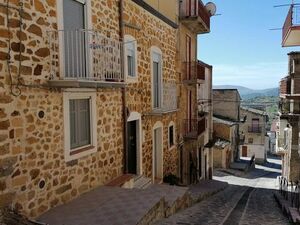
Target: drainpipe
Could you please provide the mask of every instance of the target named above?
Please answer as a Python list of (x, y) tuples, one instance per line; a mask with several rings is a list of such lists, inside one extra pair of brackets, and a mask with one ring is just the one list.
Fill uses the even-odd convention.
[[(127, 142), (127, 120), (128, 116), (126, 104), (126, 83), (125, 85), (122, 89), (122, 93), (123, 117), (123, 150), (124, 148), (123, 155), (123, 167), (124, 165), (123, 172), (124, 174), (128, 173), (128, 162), (127, 157), (128, 153)], [(124, 2), (123, 0), (119, 0), (119, 39), (122, 44), (121, 49), (121, 72), (124, 76), (124, 81), (125, 83), (124, 66), (124, 23), (123, 18)]]

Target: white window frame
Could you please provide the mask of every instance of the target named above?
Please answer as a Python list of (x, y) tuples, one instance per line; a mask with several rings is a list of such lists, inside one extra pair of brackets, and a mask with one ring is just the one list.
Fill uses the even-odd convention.
[(153, 46), (152, 46), (150, 51), (151, 65), (150, 64), (151, 72), (151, 86), (152, 86), (151, 90), (152, 108), (153, 109), (158, 109), (154, 107), (154, 73), (153, 69), (154, 55), (156, 54), (160, 55), (160, 69), (161, 69), (160, 73), (161, 83), (160, 99), (160, 104), (161, 104), (160, 108), (163, 108), (163, 56), (162, 52), (159, 47)]
[[(64, 21), (63, 4), (63, 0), (57, 0), (57, 28), (58, 32), (59, 52), (59, 63), (60, 67), (59, 68), (60, 76), (65, 78), (66, 74), (65, 73), (65, 61), (64, 44), (64, 40), (63, 35), (60, 35), (59, 31), (63, 31), (64, 29)], [(92, 20), (91, 1), (89, 0), (72, 0), (83, 4), (84, 4), (85, 16), (85, 25), (87, 30), (92, 30)], [(90, 74), (87, 75), (93, 74), (92, 66), (91, 64), (86, 66), (90, 67), (88, 69), (88, 70)], [(87, 54), (91, 61), (92, 57), (91, 51), (90, 54)]]
[[(137, 60), (137, 42), (135, 38), (133, 36), (129, 35), (124, 35), (124, 71), (128, 82), (136, 82), (138, 79)], [(133, 68), (134, 72), (134, 76), (128, 74), (128, 60), (127, 62), (128, 50), (129, 46), (130, 46), (134, 49), (130, 49), (133, 51), (134, 56), (134, 66)]]
[[(168, 126), (168, 146), (169, 150), (174, 149), (176, 145), (176, 141), (175, 136), (176, 138), (175, 132), (176, 134), (175, 129), (176, 131), (175, 127), (175, 123), (172, 121), (171, 121)], [(170, 140), (170, 127), (173, 127), (173, 145), (171, 145)]]
[[(64, 125), (64, 154), (66, 162), (86, 156), (91, 154), (97, 152), (97, 131), (96, 98), (96, 93), (94, 89), (67, 89), (63, 94), (63, 111), (64, 119), (63, 117)], [(91, 128), (90, 134), (91, 140), (89, 145), (79, 147), (75, 149), (71, 149), (70, 138), (70, 105), (69, 103), (71, 99), (90, 99), (90, 130)], [(71, 154), (72, 151), (78, 151), (78, 153)]]

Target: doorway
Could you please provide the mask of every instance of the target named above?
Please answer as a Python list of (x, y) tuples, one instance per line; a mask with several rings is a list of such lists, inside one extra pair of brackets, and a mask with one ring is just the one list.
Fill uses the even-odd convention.
[(127, 143), (128, 149), (127, 161), (128, 163), (128, 173), (133, 174), (137, 174), (137, 121), (129, 121), (127, 127), (128, 139)]
[(247, 157), (247, 146), (242, 146), (242, 157)]
[(156, 181), (162, 181), (163, 177), (163, 130), (162, 126), (154, 126), (153, 133), (153, 176), (153, 180)]

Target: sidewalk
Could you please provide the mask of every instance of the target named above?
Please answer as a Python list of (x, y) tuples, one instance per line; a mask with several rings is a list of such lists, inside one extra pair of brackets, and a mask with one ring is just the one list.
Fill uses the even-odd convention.
[(127, 189), (116, 187), (111, 187), (103, 186), (95, 189), (64, 205), (59, 206), (43, 214), (38, 220), (52, 225), (95, 225), (99, 224), (104, 225), (123, 225), (148, 224), (160, 219), (167, 217), (200, 201), (224, 189), (229, 184), (217, 181), (201, 181), (200, 183), (189, 187), (191, 188), (166, 185), (152, 185), (148, 188), (143, 190), (137, 189)]

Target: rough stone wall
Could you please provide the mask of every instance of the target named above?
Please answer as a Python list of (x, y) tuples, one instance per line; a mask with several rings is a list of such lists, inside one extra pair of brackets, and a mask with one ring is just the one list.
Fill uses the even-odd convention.
[(213, 126), (214, 132), (214, 133), (216, 136), (217, 137), (222, 138), (226, 140), (231, 141), (231, 132), (230, 134), (231, 130), (230, 127), (228, 125), (214, 122)]
[[(178, 78), (176, 75), (176, 41), (177, 29), (173, 28), (137, 5), (128, 0), (124, 4), (125, 9), (124, 18), (126, 24), (131, 24), (131, 27), (125, 27), (125, 34), (133, 36), (137, 42), (137, 49), (138, 53), (137, 62), (138, 80), (128, 85), (126, 98), (128, 107), (131, 112), (138, 112), (143, 115), (142, 118), (142, 127), (144, 134), (144, 141), (142, 144), (142, 161), (143, 173), (148, 177), (152, 177), (152, 150), (153, 143), (152, 130), (155, 123), (159, 121), (163, 123), (163, 152), (164, 158), (163, 162), (164, 174), (172, 173), (177, 175), (178, 155), (177, 147), (170, 149), (168, 147), (168, 127), (170, 122), (173, 121), (175, 125), (176, 143), (178, 143), (177, 136), (179, 132), (177, 124), (177, 117), (176, 112), (157, 116), (148, 114), (152, 112), (151, 83), (151, 47), (154, 46), (158, 47), (162, 52), (163, 67), (162, 70), (163, 82), (171, 82), (176, 83)], [(139, 28), (140, 29), (131, 28), (133, 27)]]
[(233, 120), (239, 120), (239, 114), (240, 98), (237, 90), (230, 90), (232, 89), (224, 90), (218, 90), (214, 89), (213, 92), (213, 100), (214, 98), (213, 107), (213, 111), (214, 115), (220, 116), (226, 118)]
[[(23, 32), (19, 34), (19, 17), (16, 10), (10, 8), (9, 13), (11, 31), (7, 31), (6, 9), (1, 6), (0, 11), (0, 135), (0, 205), (11, 205), (31, 217), (36, 217), (50, 208), (66, 202), (93, 188), (106, 183), (122, 173), (123, 150), (122, 127), (122, 101), (120, 89), (98, 89), (97, 94), (97, 129), (98, 147), (97, 152), (88, 156), (66, 163), (64, 159), (64, 127), (62, 90), (57, 90), (46, 88), (20, 86), (20, 95), (15, 97), (10, 94), (10, 78), (6, 62), (8, 49), (8, 38), (11, 37), (11, 61), (10, 68), (14, 83), (16, 83), (19, 69), (19, 49), (21, 49), (22, 66), (20, 70), (20, 80), (22, 84), (31, 85), (46, 84), (50, 76), (48, 39), (46, 30), (57, 29), (56, 0), (24, 0), (23, 27)], [(93, 1), (92, 20), (95, 28), (101, 28), (104, 34), (113, 37), (117, 37), (118, 25), (117, 3), (113, 1)], [(12, 6), (18, 7), (18, 1), (9, 1)], [(43, 179), (46, 185), (39, 189), (39, 185)], [(19, 94), (18, 90), (14, 88), (14, 93)], [(19, 37), (22, 41), (22, 45), (19, 45)]]

